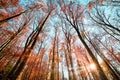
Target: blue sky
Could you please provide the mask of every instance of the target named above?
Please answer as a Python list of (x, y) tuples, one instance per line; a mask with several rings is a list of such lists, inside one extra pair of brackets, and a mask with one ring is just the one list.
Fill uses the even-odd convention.
[[(89, 3), (90, 0), (76, 0), (77, 1), (80, 3), (85, 5)], [(74, 1), (75, 1), (75, 0), (71, 0)]]
[[(85, 5), (89, 3), (89, 1), (92, 1), (90, 0), (65, 0), (67, 1), (71, 1), (78, 2)], [(28, 3), (30, 1), (28, 0), (20, 0), (21, 3), (24, 4)], [(34, 1), (36, 0), (31, 0)]]

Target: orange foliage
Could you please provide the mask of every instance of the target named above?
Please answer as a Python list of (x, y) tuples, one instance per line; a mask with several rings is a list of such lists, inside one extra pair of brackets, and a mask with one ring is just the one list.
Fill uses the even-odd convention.
[(101, 5), (102, 4), (104, 0), (99, 0), (99, 4)]
[[(1, 10), (0, 15), (0, 20), (3, 20), (8, 18), (14, 15), (18, 14), (23, 11), (23, 7), (20, 5), (19, 4), (19, 0), (0, 0), (0, 6)], [(0, 24), (0, 25), (4, 26), (8, 26), (9, 24), (7, 22), (5, 23), (6, 22)], [(17, 9), (12, 11), (12, 12), (8, 9), (10, 8), (14, 8), (16, 5)], [(18, 21), (18, 17), (17, 17), (15, 18), (13, 19), (17, 21)]]
[(21, 53), (19, 51), (18, 53), (14, 55), (17, 57), (20, 57), (21, 55)]
[(95, 3), (96, 2), (89, 2), (88, 7), (89, 10), (93, 9), (92, 8)]
[(66, 6), (64, 5), (65, 6), (61, 7), (61, 11), (64, 12), (66, 11)]
[(2, 11), (1, 13), (0, 11), (0, 20), (1, 20), (10, 16), (9, 14)]
[(61, 58), (59, 56), (57, 59), (56, 57), (56, 62), (60, 62), (61, 60)]
[(5, 8), (13, 7), (18, 5), (19, 4), (19, 0), (0, 0), (0, 7)]

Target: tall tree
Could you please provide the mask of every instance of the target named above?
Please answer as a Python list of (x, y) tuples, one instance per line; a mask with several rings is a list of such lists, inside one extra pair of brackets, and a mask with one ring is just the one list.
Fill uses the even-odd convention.
[[(107, 80), (107, 78), (100, 65), (98, 61), (91, 50), (88, 46), (83, 37), (81, 31), (80, 33), (80, 28), (82, 28), (83, 24), (82, 26), (83, 22), (83, 16), (84, 10), (82, 6), (78, 5), (74, 5), (73, 1), (72, 3), (71, 1), (70, 4), (68, 6), (64, 4), (66, 3), (63, 2), (64, 5), (62, 6), (61, 7), (62, 10), (65, 16), (65, 19), (70, 23), (68, 24), (72, 24), (71, 25), (75, 30), (76, 31), (78, 36), (80, 40), (83, 44), (86, 49), (93, 60), (94, 63), (96, 64), (99, 75), (102, 80)], [(74, 9), (75, 6), (76, 6), (78, 7)]]
[(31, 33), (26, 42), (24, 51), (23, 52), (19, 59), (9, 74), (8, 77), (12, 79), (16, 79), (24, 67), (27, 60), (30, 54), (34, 48), (35, 44), (37, 40), (37, 38), (43, 28), (44, 25), (46, 21), (51, 13), (51, 10), (47, 15), (41, 23), (41, 20), (38, 24), (37, 28)]

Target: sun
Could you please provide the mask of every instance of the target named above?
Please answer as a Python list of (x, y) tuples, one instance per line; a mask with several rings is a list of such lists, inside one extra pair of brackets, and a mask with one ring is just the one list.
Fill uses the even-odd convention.
[(91, 66), (89, 66), (91, 70), (96, 70), (96, 66), (93, 62), (92, 64), (89, 65)]

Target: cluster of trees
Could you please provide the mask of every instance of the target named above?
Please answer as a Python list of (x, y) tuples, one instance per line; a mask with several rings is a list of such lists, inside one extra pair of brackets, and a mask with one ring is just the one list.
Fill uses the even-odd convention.
[(0, 0), (0, 80), (67, 80), (119, 80), (120, 78), (120, 20), (120, 10), (118, 6), (107, 5), (107, 2), (103, 0), (92, 1), (86, 6), (76, 2), (63, 0), (49, 0), (45, 1), (39, 0), (34, 1), (30, 0), (28, 5), (26, 2), (26, 6), (20, 4), (19, 0)]

